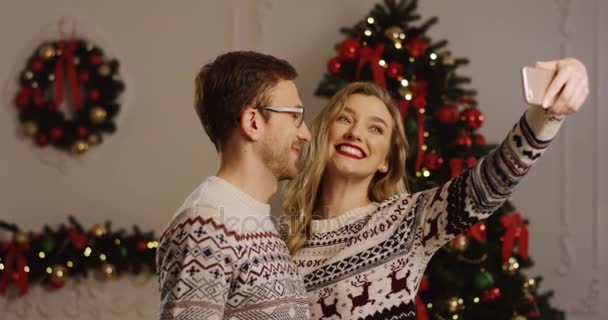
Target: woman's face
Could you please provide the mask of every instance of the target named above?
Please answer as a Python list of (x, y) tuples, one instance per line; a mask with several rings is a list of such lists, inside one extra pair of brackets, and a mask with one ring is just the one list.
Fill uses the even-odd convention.
[(345, 108), (328, 127), (328, 162), (327, 166), (328, 174), (341, 176), (349, 178), (360, 179), (370, 178), (378, 171), (384, 172), (388, 171), (388, 155), (393, 127), (392, 117), (385, 104), (378, 97), (359, 94), (352, 94), (346, 101)]

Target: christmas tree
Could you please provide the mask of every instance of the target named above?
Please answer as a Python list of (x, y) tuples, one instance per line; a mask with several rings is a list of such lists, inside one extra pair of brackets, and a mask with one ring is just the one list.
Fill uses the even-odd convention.
[[(330, 97), (351, 81), (372, 81), (390, 92), (400, 110), (410, 147), (407, 165), (409, 190), (415, 192), (439, 185), (469, 168), (496, 146), (487, 144), (484, 136), (476, 132), (484, 122), (484, 117), (477, 104), (476, 91), (466, 87), (472, 80), (457, 74), (458, 68), (469, 63), (468, 59), (452, 57), (446, 40), (434, 41), (427, 36), (427, 30), (439, 21), (436, 17), (420, 22), (416, 0), (385, 0), (383, 4), (377, 4), (365, 18), (352, 27), (340, 30), (347, 37), (336, 46), (337, 55), (328, 61), (327, 71), (316, 92), (317, 96)], [(543, 277), (527, 277), (522, 270), (532, 267), (533, 262), (528, 255), (528, 236), (527, 223), (508, 201), (489, 219), (476, 225), (437, 252), (429, 264), (420, 285), (417, 300), (418, 319), (563, 319), (565, 314), (548, 304), (553, 292), (541, 294), (536, 290)]]

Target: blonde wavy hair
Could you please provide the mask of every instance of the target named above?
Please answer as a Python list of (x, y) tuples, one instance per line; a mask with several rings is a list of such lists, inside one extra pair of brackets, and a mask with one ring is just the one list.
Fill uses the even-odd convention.
[(400, 114), (388, 92), (373, 83), (367, 82), (355, 82), (348, 85), (335, 94), (314, 120), (310, 129), (312, 138), (311, 142), (303, 149), (301, 160), (301, 169), (299, 174), (287, 184), (283, 209), (289, 221), (287, 229), (287, 245), (292, 255), (298, 252), (304, 245), (310, 232), (310, 227), (314, 212), (317, 208), (322, 180), (328, 160), (328, 133), (329, 127), (344, 109), (347, 99), (354, 94), (359, 94), (376, 97), (384, 103), (391, 115), (393, 122), (393, 126), (388, 157), (389, 169), (387, 173), (376, 172), (369, 186), (368, 196), (371, 201), (380, 202), (395, 194), (407, 192), (405, 177), (406, 173), (406, 158), (408, 146), (404, 132)]

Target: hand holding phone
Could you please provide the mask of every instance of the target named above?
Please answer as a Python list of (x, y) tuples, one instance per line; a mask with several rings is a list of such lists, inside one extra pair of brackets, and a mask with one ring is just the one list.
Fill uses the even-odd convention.
[[(522, 67), (522, 81), (525, 101), (529, 104), (534, 105), (542, 105), (544, 97), (551, 82), (555, 77), (557, 71), (530, 67)], [(550, 101), (547, 107), (553, 105), (554, 101)]]

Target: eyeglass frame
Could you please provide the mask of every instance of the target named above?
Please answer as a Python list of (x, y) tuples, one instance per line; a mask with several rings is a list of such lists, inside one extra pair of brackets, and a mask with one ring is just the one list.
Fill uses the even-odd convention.
[(299, 118), (297, 118), (296, 127), (300, 128), (304, 122), (304, 108), (302, 107), (296, 107), (276, 106), (257, 106), (252, 109), (261, 109), (282, 113), (296, 113), (300, 114)]

